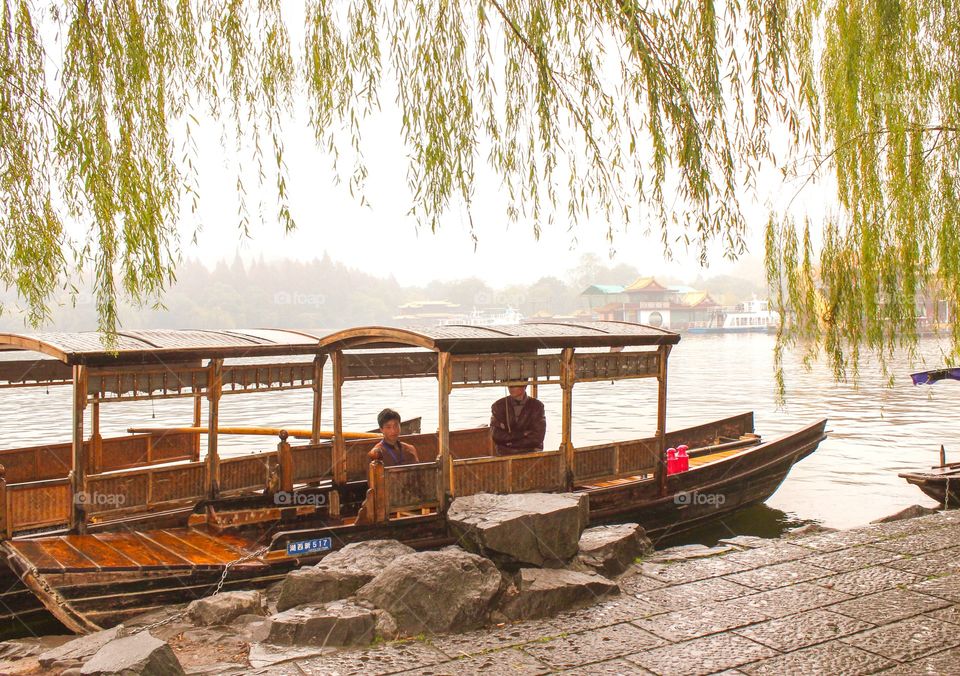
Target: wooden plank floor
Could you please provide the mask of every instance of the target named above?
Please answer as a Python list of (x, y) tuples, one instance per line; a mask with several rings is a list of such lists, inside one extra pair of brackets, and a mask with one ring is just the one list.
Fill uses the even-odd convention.
[[(137, 532), (118, 532), (98, 534), (56, 536), (8, 542), (14, 549), (42, 573), (59, 573), (154, 570), (177, 568), (222, 567), (256, 549), (254, 543), (236, 535), (224, 537), (197, 529), (172, 528)], [(240, 565), (266, 565), (264, 558), (253, 558)]]

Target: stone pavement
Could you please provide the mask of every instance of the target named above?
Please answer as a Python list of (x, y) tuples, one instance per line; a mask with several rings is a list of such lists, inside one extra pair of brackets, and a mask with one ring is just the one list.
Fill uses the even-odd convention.
[(620, 581), (625, 593), (589, 608), (548, 619), (462, 634), (422, 636), (416, 640), (383, 644), (366, 650), (333, 652), (264, 666), (258, 673), (306, 675), (311, 674), (539, 674), (544, 673), (621, 674), (938, 674), (960, 673), (960, 510), (907, 520), (791, 539), (772, 540), (742, 539), (750, 548), (672, 563), (639, 563)]

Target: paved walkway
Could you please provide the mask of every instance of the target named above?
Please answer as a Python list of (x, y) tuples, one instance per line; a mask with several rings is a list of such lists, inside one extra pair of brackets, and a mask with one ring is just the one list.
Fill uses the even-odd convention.
[(256, 673), (281, 674), (474, 674), (535, 674), (565, 672), (584, 674), (869, 674), (960, 674), (960, 510), (908, 520), (788, 540), (748, 541), (752, 548), (708, 557), (668, 564), (641, 563), (621, 581), (624, 594), (595, 606), (550, 619), (464, 634), (422, 637), (415, 641), (388, 643), (368, 650), (343, 652), (273, 665)]

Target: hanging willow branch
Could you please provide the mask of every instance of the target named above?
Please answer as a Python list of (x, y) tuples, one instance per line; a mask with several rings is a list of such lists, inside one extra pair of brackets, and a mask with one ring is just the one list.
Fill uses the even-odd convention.
[[(363, 139), (372, 115), (388, 96), (398, 113), (397, 132), (407, 147), (410, 212), (422, 227), (438, 230), (453, 211), (471, 212), (481, 169), (499, 177), (509, 217), (533, 228), (601, 229), (610, 239), (622, 227), (642, 227), (660, 235), (666, 257), (676, 245), (693, 247), (704, 260), (715, 245), (731, 258), (743, 252), (747, 225), (740, 205), (764, 167), (780, 168), (795, 186), (813, 178), (837, 182), (836, 207), (827, 222), (797, 224), (807, 193), (799, 189), (788, 213), (772, 213), (767, 229), (767, 270), (775, 302), (786, 319), (776, 354), (795, 342), (828, 355), (839, 377), (856, 372), (863, 348), (883, 354), (917, 344), (917, 296), (927, 293), (960, 308), (960, 242), (957, 218), (960, 110), (960, 8), (940, 0), (748, 0), (728, 3), (642, 0), (303, 0), (304, 35), (291, 40), (291, 0), (0, 0), (0, 279), (19, 291), (35, 326), (48, 321), (51, 294), (92, 269), (100, 326), (107, 335), (116, 330), (118, 302), (155, 303), (174, 279), (184, 207), (199, 199), (192, 141), (199, 118), (215, 118), (241, 153), (249, 153), (257, 180), (277, 196), (275, 218), (288, 230), (295, 228), (287, 190), (283, 127), (305, 99), (319, 161), (332, 162), (351, 194), (366, 204), (367, 152)], [(237, 176), (238, 227), (252, 229), (243, 180)], [(954, 345), (960, 342), (960, 324), (951, 322)]]
[[(810, 357), (824, 351), (838, 378), (856, 377), (863, 349), (876, 354), (885, 373), (892, 353), (902, 348), (915, 356), (921, 326), (943, 329), (950, 338), (949, 362), (958, 356), (960, 325), (954, 319), (960, 307), (960, 230), (958, 224), (957, 178), (960, 160), (960, 6), (932, 1), (905, 3), (856, 0), (832, 3), (822, 17), (826, 29), (821, 52), (815, 59), (808, 29), (802, 67), (820, 73), (819, 107), (824, 123), (824, 149), (802, 183), (829, 175), (836, 179), (838, 207), (825, 223), (806, 224), (801, 245), (794, 219), (774, 214), (767, 231), (768, 274), (776, 303), (789, 318), (778, 340), (780, 347), (800, 342)], [(802, 202), (802, 189), (794, 200)]]

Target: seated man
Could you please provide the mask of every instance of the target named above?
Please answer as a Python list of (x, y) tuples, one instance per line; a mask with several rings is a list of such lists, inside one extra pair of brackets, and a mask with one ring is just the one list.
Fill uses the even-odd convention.
[(544, 406), (540, 401), (526, 395), (526, 383), (513, 383), (508, 386), (509, 395), (494, 402), (491, 408), (492, 415), (490, 424), (496, 455), (508, 455), (543, 450), (546, 425)]
[(378, 426), (384, 438), (373, 448), (381, 450), (383, 466), (391, 466), (414, 463), (418, 463), (419, 459), (415, 447), (399, 440), (401, 419), (399, 413), (391, 409), (387, 408), (380, 412), (377, 418)]

